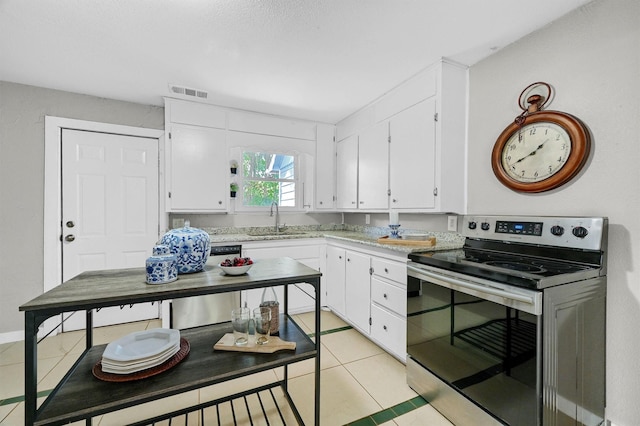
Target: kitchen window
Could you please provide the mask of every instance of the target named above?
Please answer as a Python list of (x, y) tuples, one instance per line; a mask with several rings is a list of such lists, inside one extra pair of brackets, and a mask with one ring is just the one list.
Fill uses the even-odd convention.
[(259, 207), (269, 207), (274, 201), (281, 207), (297, 208), (297, 196), (296, 192), (298, 155), (269, 152), (262, 152), (244, 151), (242, 155), (242, 180), (240, 194), (243, 206), (248, 208)]

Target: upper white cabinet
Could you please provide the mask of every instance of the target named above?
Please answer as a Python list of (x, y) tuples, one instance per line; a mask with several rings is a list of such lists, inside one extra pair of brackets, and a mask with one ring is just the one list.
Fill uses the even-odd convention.
[[(362, 210), (391, 207), (406, 212), (450, 212), (465, 213), (466, 207), (466, 123), (467, 67), (443, 60), (419, 73), (355, 114), (337, 124), (336, 133), (338, 142), (353, 137), (360, 137), (358, 165), (360, 169), (378, 170), (383, 176), (386, 172), (388, 181), (385, 189), (389, 190), (388, 206), (379, 207), (365, 207), (367, 200), (357, 206)], [(369, 140), (375, 140), (376, 127), (387, 128), (390, 139), (388, 150), (388, 169), (379, 166), (381, 159), (363, 147), (363, 135)], [(363, 186), (361, 177), (359, 183), (359, 198), (372, 187)], [(341, 189), (340, 175), (338, 174), (338, 193)], [(377, 148), (377, 154), (386, 152)], [(377, 182), (378, 187), (386, 185)], [(338, 208), (345, 208), (339, 203)]]
[(166, 144), (164, 148), (165, 168), (166, 205), (169, 212), (219, 213), (238, 210), (238, 204), (230, 203), (229, 186), (230, 181), (238, 182), (242, 176), (230, 177), (230, 160), (239, 161), (243, 150), (251, 150), (292, 154), (297, 157), (296, 190), (298, 210), (335, 210), (336, 191), (335, 180), (335, 125), (286, 118), (165, 97), (165, 120)]
[(315, 209), (320, 210), (331, 210), (335, 209), (336, 193), (336, 153), (334, 133), (335, 131), (335, 126), (326, 124), (317, 124), (316, 143), (315, 174)]
[(391, 140), (390, 147), (390, 188), (391, 208), (398, 209), (434, 209), (436, 205), (436, 199), (435, 190), (436, 186), (435, 165), (436, 161), (435, 132), (435, 122), (433, 118), (436, 111), (436, 99), (432, 97), (417, 104), (397, 114), (389, 119)]
[(337, 205), (338, 209), (357, 209), (358, 203), (358, 136), (354, 135), (336, 143), (337, 159), (336, 163)]
[(220, 129), (176, 124), (171, 124), (166, 128), (169, 134), (168, 145), (167, 189), (168, 193), (167, 206), (171, 212), (188, 212), (192, 211), (207, 212), (226, 211), (229, 194), (227, 181), (229, 169), (226, 153), (226, 139), (225, 130)]
[(361, 132), (359, 136), (358, 179), (358, 208), (365, 210), (369, 210), (388, 209), (389, 205), (389, 127), (387, 122), (383, 121)]

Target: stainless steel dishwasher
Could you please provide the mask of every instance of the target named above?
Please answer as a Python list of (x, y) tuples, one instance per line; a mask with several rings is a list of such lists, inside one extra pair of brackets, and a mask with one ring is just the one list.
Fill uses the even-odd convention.
[[(171, 328), (182, 329), (204, 325), (230, 321), (231, 314), (231, 310), (240, 306), (240, 292), (225, 293), (176, 299), (171, 303)], [(207, 265), (217, 265), (226, 258), (241, 257), (242, 245), (225, 245), (223, 246), (212, 246), (209, 257), (207, 261)]]

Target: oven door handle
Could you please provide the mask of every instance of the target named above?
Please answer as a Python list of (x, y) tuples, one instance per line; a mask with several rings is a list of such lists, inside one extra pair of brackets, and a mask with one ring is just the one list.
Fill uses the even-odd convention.
[(438, 283), (445, 283), (447, 287), (451, 288), (455, 290), (468, 289), (473, 290), (481, 294), (491, 295), (505, 299), (521, 302), (534, 307), (534, 311), (530, 313), (538, 314), (540, 309), (538, 300), (539, 295), (532, 296), (530, 297), (525, 295), (517, 294), (499, 288), (493, 287), (487, 285), (477, 284), (459, 279), (451, 276), (446, 276), (409, 265), (407, 265), (407, 269), (416, 273), (438, 281)]

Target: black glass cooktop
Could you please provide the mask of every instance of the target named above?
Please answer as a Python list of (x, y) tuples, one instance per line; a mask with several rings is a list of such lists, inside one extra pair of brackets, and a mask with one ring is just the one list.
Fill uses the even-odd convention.
[(442, 251), (410, 254), (409, 258), (415, 262), (436, 267), (455, 272), (487, 279), (499, 282), (531, 288), (540, 288), (543, 281), (549, 281), (554, 284), (561, 284), (598, 275), (599, 266), (563, 261), (559, 261), (516, 254), (493, 252), (466, 248), (461, 250)]

